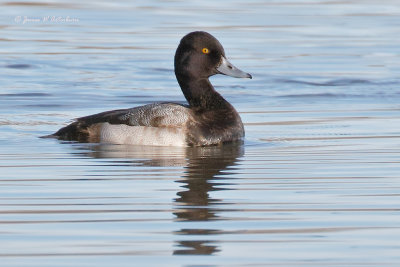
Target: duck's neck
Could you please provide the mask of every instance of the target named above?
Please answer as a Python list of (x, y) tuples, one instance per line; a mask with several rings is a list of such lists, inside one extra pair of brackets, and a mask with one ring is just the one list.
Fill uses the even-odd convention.
[(208, 78), (203, 78), (193, 79), (178, 77), (177, 79), (185, 97), (189, 103), (190, 107), (194, 107), (208, 110), (225, 109), (231, 109), (232, 107), (214, 88), (210, 82)]

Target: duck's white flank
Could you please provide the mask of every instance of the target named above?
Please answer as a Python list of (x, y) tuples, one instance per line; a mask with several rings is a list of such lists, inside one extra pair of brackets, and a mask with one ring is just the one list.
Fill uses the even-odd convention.
[(107, 123), (101, 123), (98, 129), (100, 130), (99, 137), (101, 143), (123, 144), (136, 145), (170, 146), (187, 146), (186, 141), (186, 136), (183, 128), (167, 127), (159, 127), (137, 126), (130, 126), (122, 124), (117, 124), (115, 125)]

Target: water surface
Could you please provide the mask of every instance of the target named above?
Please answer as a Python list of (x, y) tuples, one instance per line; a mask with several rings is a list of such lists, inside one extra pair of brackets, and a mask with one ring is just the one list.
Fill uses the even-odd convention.
[[(149, 1), (145, 3), (77, 1), (2, 1), (0, 23), (1, 85), (0, 96), (0, 266), (347, 266), (396, 266), (400, 264), (400, 91), (399, 87), (400, 55), (399, 5), (397, 1), (299, 1), (230, 1)], [(39, 138), (56, 130), (74, 118), (107, 110), (130, 107), (158, 101), (185, 102), (173, 73), (173, 56), (180, 37), (193, 30), (205, 30), (216, 36), (224, 46), (229, 59), (237, 66), (253, 75), (253, 81), (220, 76), (210, 78), (217, 90), (237, 108), (245, 125), (246, 137), (243, 145), (199, 148), (170, 148), (71, 143)]]

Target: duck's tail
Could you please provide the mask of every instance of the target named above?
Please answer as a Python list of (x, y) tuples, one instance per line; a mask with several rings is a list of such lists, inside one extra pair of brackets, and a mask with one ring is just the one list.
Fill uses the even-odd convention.
[(43, 138), (53, 138), (61, 140), (72, 141), (87, 142), (89, 137), (89, 134), (87, 128), (89, 127), (83, 123), (79, 121), (76, 121), (60, 129), (56, 132), (52, 134), (40, 137)]

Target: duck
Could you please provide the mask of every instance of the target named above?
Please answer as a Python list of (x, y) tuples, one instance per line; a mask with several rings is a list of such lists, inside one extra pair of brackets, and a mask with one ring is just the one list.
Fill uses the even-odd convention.
[(217, 92), (209, 80), (212, 75), (221, 74), (238, 78), (253, 78), (250, 74), (238, 69), (226, 58), (223, 46), (215, 37), (205, 31), (196, 31), (187, 34), (181, 40), (177, 48), (174, 59), (174, 67), (176, 78), (186, 100), (187, 104), (168, 102), (159, 102), (127, 109), (121, 109), (108, 111), (75, 119), (72, 123), (47, 136), (61, 140), (74, 141), (85, 143), (95, 143), (164, 146), (204, 146), (221, 145), (234, 142), (242, 142), (245, 135), (244, 127), (241, 119), (234, 107)]

